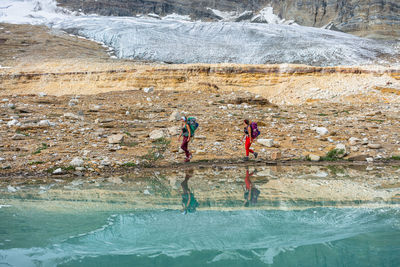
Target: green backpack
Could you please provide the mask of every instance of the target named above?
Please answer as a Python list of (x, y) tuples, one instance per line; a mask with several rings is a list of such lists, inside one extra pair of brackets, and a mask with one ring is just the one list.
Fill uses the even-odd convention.
[(196, 121), (196, 118), (192, 117), (189, 117), (187, 120), (187, 124), (189, 125), (191, 132), (191, 136), (194, 136), (194, 134), (199, 125)]

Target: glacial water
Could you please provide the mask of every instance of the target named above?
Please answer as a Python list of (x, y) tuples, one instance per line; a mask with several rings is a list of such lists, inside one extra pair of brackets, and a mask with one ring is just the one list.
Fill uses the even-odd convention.
[(254, 64), (277, 63), (294, 63), (321, 66), (378, 64), (385, 64), (389, 63), (388, 59), (393, 58), (391, 64), (396, 63), (396, 55), (398, 55), (398, 44), (357, 37), (349, 34), (317, 28), (292, 25), (221, 21), (215, 22), (189, 21), (178, 16), (170, 16), (160, 19), (145, 16), (141, 17), (110, 17), (94, 15), (77, 14), (58, 7), (54, 0), (1, 0), (0, 5), (0, 22), (11, 23), (39, 24), (48, 26), (53, 29), (63, 30), (104, 44), (112, 48), (117, 57), (139, 60), (173, 63), (237, 63)]
[[(400, 174), (392, 167), (363, 170), (338, 167), (258, 167), (247, 170), (243, 168), (218, 168), (191, 170), (175, 170), (167, 172), (133, 173), (122, 177), (84, 178), (65, 177), (52, 180), (29, 179), (18, 181), (18, 185), (11, 185), (16, 180), (0, 183), (0, 266), (340, 266), (400, 266), (400, 215), (398, 179)], [(365, 197), (360, 193), (368, 191)]]

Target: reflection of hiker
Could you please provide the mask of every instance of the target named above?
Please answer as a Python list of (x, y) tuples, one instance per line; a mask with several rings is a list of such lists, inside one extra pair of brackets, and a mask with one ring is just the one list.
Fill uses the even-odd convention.
[(246, 157), (243, 159), (248, 161), (249, 153), (252, 153), (256, 159), (259, 153), (255, 152), (252, 150), (250, 148), (254, 140), (260, 133), (258, 130), (257, 125), (255, 122), (250, 123), (249, 120), (245, 119), (244, 122), (245, 127), (244, 128), (244, 134), (241, 141), (243, 142), (243, 138), (246, 137), (245, 141)]
[(260, 193), (260, 192), (251, 181), (250, 178), (255, 172), (255, 171), (250, 174), (248, 169), (246, 169), (245, 183), (246, 187), (244, 190), (244, 200), (245, 198), (244, 206), (247, 207), (251, 204), (255, 204), (257, 203), (257, 199)]
[(182, 197), (182, 203), (184, 215), (185, 214), (189, 212), (195, 212), (197, 207), (199, 206), (199, 204), (195, 198), (194, 193), (192, 193), (188, 186), (188, 180), (192, 177), (193, 173), (193, 170), (187, 170), (185, 179), (181, 184), (183, 190)]
[(187, 117), (183, 117), (181, 118), (182, 124), (182, 130), (178, 139), (179, 141), (182, 135), (183, 137), (183, 141), (181, 145), (182, 150), (184, 151), (186, 156), (185, 161), (185, 162), (189, 162), (193, 155), (189, 152), (188, 148), (188, 144), (190, 141), (199, 125), (196, 121), (197, 120), (193, 117), (185, 118)]

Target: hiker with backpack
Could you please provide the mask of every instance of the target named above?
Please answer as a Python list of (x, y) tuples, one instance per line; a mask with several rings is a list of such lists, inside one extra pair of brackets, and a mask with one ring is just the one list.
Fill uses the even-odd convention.
[(257, 123), (253, 122), (249, 123), (251, 122), (247, 119), (245, 119), (244, 122), (245, 127), (244, 128), (244, 134), (241, 140), (243, 143), (243, 138), (246, 137), (245, 142), (246, 157), (243, 159), (246, 161), (250, 160), (249, 159), (249, 153), (252, 153), (256, 159), (259, 153), (255, 152), (251, 149), (250, 148), (254, 140), (259, 136), (260, 132), (258, 129)]
[(188, 144), (193, 136), (195, 131), (198, 127), (199, 124), (197, 123), (195, 118), (193, 117), (185, 118), (187, 117), (183, 117), (181, 118), (182, 124), (182, 130), (180, 135), (179, 136), (178, 141), (183, 135), (183, 141), (181, 145), (181, 149), (185, 152), (186, 158), (185, 157), (185, 162), (189, 162), (192, 157), (192, 153), (189, 152), (188, 148)]

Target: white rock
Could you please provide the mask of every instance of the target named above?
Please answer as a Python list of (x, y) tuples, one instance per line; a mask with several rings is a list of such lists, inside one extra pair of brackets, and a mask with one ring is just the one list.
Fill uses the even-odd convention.
[(149, 88), (145, 88), (142, 90), (146, 93), (150, 93), (154, 91), (154, 87), (147, 87)]
[(344, 151), (344, 154), (347, 154), (346, 146), (343, 144), (337, 144), (335, 148), (335, 149), (339, 151), (342, 150)]
[(13, 109), (17, 106), (13, 103), (10, 103), (6, 106), (9, 108)]
[(12, 140), (21, 140), (25, 139), (26, 136), (22, 134), (15, 134), (12, 138)]
[(360, 149), (356, 146), (351, 146), (350, 149), (352, 152), (356, 152)]
[(10, 121), (8, 121), (7, 126), (9, 127), (16, 126), (20, 126), (21, 124), (22, 123), (18, 122), (18, 120), (14, 119)]
[(314, 154), (310, 154), (309, 157), (311, 161), (319, 161), (320, 160), (320, 156)]
[(169, 134), (172, 136), (176, 136), (180, 134), (180, 128), (176, 126), (171, 126), (173, 127), (169, 127), (168, 130)]
[(155, 140), (160, 138), (164, 138), (167, 137), (166, 133), (162, 130), (153, 130), (149, 135), (150, 139)]
[(151, 194), (148, 189), (145, 189), (143, 193), (146, 195), (150, 195)]
[(12, 193), (16, 192), (18, 190), (14, 187), (9, 185), (7, 188), (8, 191)]
[(85, 117), (81, 116), (71, 113), (64, 113), (64, 115), (62, 115), (66, 118), (71, 119), (82, 120), (82, 121), (85, 119), (83, 118)]
[(261, 144), (267, 147), (273, 147), (274, 145), (274, 140), (272, 139), (257, 139), (257, 143)]
[(38, 125), (41, 126), (51, 126), (52, 125), (50, 121), (48, 120), (43, 120), (39, 121)]
[(122, 142), (123, 142), (124, 138), (124, 135), (122, 134), (117, 134), (109, 136), (108, 137), (108, 143), (111, 144), (118, 144)]
[(375, 160), (371, 157), (367, 157), (369, 158), (366, 158), (366, 161), (369, 163), (371, 163)]
[(121, 180), (119, 177), (111, 177), (107, 179), (109, 182), (116, 184), (123, 184), (122, 178)]
[(54, 173), (52, 174), (62, 174), (63, 172), (64, 171), (60, 168), (58, 168), (52, 172)]
[(84, 160), (82, 158), (78, 157), (74, 157), (70, 163), (70, 166), (77, 167), (79, 167), (83, 165), (84, 164)]
[(6, 161), (5, 160), (5, 158), (0, 157), (0, 162)]
[(83, 171), (86, 169), (83, 167), (75, 167), (75, 170), (78, 171)]
[(129, 115), (130, 115), (130, 112), (129, 111), (125, 111), (127, 112), (124, 114)]
[(181, 114), (177, 111), (175, 111), (170, 115), (169, 120), (170, 121), (179, 121), (181, 117)]
[(100, 105), (92, 104), (89, 106), (89, 111), (94, 112), (98, 112), (101, 108), (101, 106)]
[(43, 97), (47, 96), (47, 93), (43, 92), (39, 92), (38, 95), (39, 97)]
[(369, 143), (367, 144), (368, 148), (373, 149), (378, 149), (382, 148), (382, 145), (381, 144)]
[(3, 101), (1, 102), (8, 102), (10, 100), (6, 98), (5, 98), (1, 100)]
[(199, 149), (197, 150), (196, 150), (195, 154), (199, 155), (203, 155), (207, 153), (205, 152), (207, 151)]
[(360, 141), (361, 140), (355, 137), (351, 137), (350, 139), (349, 137), (349, 143), (352, 147), (353, 146), (357, 145)]
[(315, 131), (320, 135), (325, 135), (329, 133), (328, 129), (325, 127), (315, 127)]

